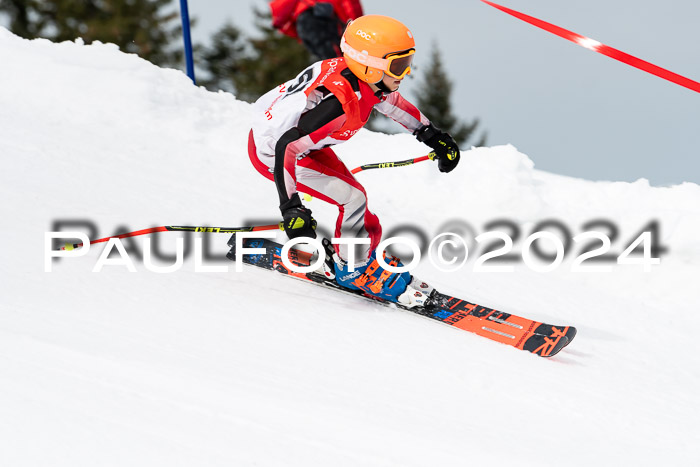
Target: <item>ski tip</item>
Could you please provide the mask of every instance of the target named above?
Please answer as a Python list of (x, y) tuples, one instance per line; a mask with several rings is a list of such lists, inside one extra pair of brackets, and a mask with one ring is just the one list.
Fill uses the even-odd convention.
[(577, 334), (577, 329), (572, 326), (564, 326), (554, 325), (542, 323), (532, 332), (542, 335), (547, 336), (552, 339), (555, 339), (561, 337), (566, 337), (568, 341), (567, 345), (572, 341)]
[(554, 338), (548, 336), (537, 334), (533, 334), (524, 342), (523, 349), (541, 357), (549, 358), (557, 354), (569, 343), (569, 339), (565, 336), (561, 336)]
[(548, 355), (542, 355), (546, 357), (551, 357), (557, 354), (565, 347), (570, 343), (570, 341), (566, 336), (560, 338), (559, 342), (556, 342), (552, 348)]
[(567, 341), (564, 347), (569, 344), (570, 344), (572, 340), (573, 340), (577, 333), (577, 329), (572, 326), (571, 326), (564, 328), (566, 329), (564, 337), (565, 339), (566, 337)]

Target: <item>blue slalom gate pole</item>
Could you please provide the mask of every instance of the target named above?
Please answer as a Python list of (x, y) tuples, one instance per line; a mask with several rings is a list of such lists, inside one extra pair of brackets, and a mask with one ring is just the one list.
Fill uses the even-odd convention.
[(187, 72), (188, 77), (196, 84), (194, 69), (194, 65), (192, 47), (190, 29), (190, 24), (187, 0), (180, 0), (183, 36), (185, 49), (185, 53)]

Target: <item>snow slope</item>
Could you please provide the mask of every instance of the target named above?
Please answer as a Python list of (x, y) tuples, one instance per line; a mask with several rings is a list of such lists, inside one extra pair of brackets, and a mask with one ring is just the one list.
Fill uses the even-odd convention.
[[(474, 272), (476, 251), (460, 272), (442, 272), (424, 260), (415, 273), (442, 289), (493, 307), (534, 318), (578, 326), (576, 341), (554, 359), (543, 359), (419, 317), (253, 269), (198, 273), (191, 254), (176, 273), (156, 274), (137, 261), (135, 274), (123, 266), (106, 265), (100, 273), (91, 273), (104, 247), (93, 247), (86, 256), (53, 261), (53, 272), (44, 272), (44, 237), (56, 220), (89, 220), (99, 227), (98, 236), (162, 225), (236, 225), (277, 219), (276, 192), (250, 165), (245, 149), (251, 108), (231, 95), (195, 88), (181, 72), (158, 68), (111, 45), (25, 41), (0, 28), (0, 180), (3, 256), (0, 286), (0, 466), (258, 466), (667, 465), (700, 465), (700, 354), (698, 346), (700, 187), (691, 183), (670, 187), (650, 187), (648, 183), (589, 182), (537, 171), (529, 158), (510, 146), (466, 150), (459, 168), (445, 176), (430, 163), (358, 174), (386, 231), (405, 223), (422, 226), (431, 238), (449, 221), (466, 222), (479, 234), (495, 219), (510, 219), (523, 229), (515, 251), (538, 222), (557, 218), (576, 235), (590, 220), (609, 219), (620, 231), (611, 248), (618, 255), (647, 223), (657, 219), (665, 252), (649, 274), (636, 265), (614, 265), (609, 272), (571, 273), (572, 255), (553, 272), (537, 273), (519, 261), (512, 272)], [(374, 161), (405, 159), (426, 152), (409, 134), (389, 136), (362, 131), (337, 151), (351, 167)], [(334, 211), (315, 199), (309, 203), (323, 225), (332, 225)], [(163, 252), (174, 253), (177, 233), (157, 234)], [(212, 251), (224, 254), (227, 235), (211, 235)]]

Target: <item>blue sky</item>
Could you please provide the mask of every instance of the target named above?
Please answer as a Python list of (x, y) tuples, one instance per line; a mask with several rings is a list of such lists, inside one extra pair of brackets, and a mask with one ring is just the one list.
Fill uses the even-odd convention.
[[(373, 0), (363, 2), (365, 13), (392, 15), (408, 25), (417, 39), (416, 77), (429, 71), (421, 67), (421, 51), (426, 62), (433, 41), (442, 49), (445, 65), (453, 80), (455, 113), (467, 121), (478, 116), (489, 135), (488, 145), (511, 143), (529, 156), (539, 169), (594, 180), (632, 181), (644, 177), (655, 185), (677, 184), (687, 180), (700, 184), (700, 94), (661, 79), (586, 49), (520, 21), (477, 0), (460, 1)], [(700, 42), (697, 38), (697, 22), (700, 17), (700, 3), (688, 0), (663, 2), (644, 0), (591, 0), (584, 2), (563, 2), (556, 0), (504, 0), (499, 3), (592, 38), (696, 81), (700, 81)], [(242, 0), (234, 2), (190, 1), (189, 12), (199, 20), (193, 32), (194, 40), (205, 43), (213, 32), (228, 19), (248, 33), (254, 33), (252, 6), (267, 7), (265, 0)], [(417, 83), (415, 79), (404, 84), (401, 91), (410, 99)]]

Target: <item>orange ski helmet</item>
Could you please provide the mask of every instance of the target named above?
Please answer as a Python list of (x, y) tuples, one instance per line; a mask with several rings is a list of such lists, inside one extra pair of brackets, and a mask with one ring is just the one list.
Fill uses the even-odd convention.
[(353, 73), (365, 82), (376, 83), (382, 80), (385, 73), (397, 79), (401, 79), (410, 72), (410, 68), (415, 50), (415, 42), (411, 31), (403, 24), (397, 20), (390, 17), (378, 15), (365, 15), (349, 23), (341, 39), (341, 50), (348, 66)]

